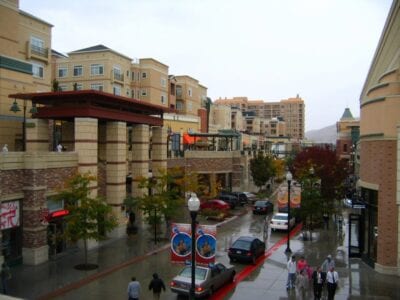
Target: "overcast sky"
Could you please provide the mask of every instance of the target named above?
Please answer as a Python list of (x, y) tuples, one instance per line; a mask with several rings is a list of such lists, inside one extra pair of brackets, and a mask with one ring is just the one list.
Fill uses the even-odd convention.
[(213, 100), (222, 97), (246, 96), (252, 100), (277, 101), (299, 95), (306, 101), (306, 131), (326, 127), (338, 121), (346, 107), (350, 108), (354, 116), (359, 117), (359, 96), (391, 5), (392, 0), (151, 0), (73, 0), (65, 1), (43, 0), (20, 0), (20, 8), (54, 25), (52, 32), (52, 48), (63, 53), (101, 44), (132, 58), (144, 58), (151, 57), (169, 66), (169, 74), (188, 75), (197, 79), (208, 88), (208, 95)]

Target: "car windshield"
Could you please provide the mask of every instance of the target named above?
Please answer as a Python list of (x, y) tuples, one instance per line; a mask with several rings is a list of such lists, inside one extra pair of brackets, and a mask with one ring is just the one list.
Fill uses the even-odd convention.
[(240, 249), (245, 250), (249, 250), (250, 248), (250, 244), (252, 244), (248, 241), (240, 240), (238, 240), (233, 243), (232, 248)]
[(265, 201), (256, 201), (255, 204), (255, 206), (266, 206), (267, 204), (267, 202)]
[(287, 215), (276, 215), (272, 218), (275, 220), (287, 220)]
[[(208, 269), (200, 268), (196, 268), (195, 273), (195, 278), (200, 280), (204, 280), (206, 278), (207, 270)], [(180, 272), (179, 276), (190, 278), (191, 278), (191, 267), (189, 266), (187, 267), (186, 267)]]

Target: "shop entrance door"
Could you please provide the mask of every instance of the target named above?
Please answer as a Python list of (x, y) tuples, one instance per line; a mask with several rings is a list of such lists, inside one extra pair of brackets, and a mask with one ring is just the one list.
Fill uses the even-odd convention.
[(363, 251), (364, 246), (363, 239), (363, 235), (364, 231), (362, 227), (363, 227), (363, 224), (362, 215), (354, 214), (350, 214), (349, 217), (349, 239), (348, 243), (349, 247), (349, 257), (361, 257), (361, 255)]
[(57, 255), (65, 251), (66, 249), (66, 242), (63, 236), (64, 231), (65, 223), (62, 218), (50, 221), (48, 227), (48, 237), (49, 253), (49, 257), (55, 258)]

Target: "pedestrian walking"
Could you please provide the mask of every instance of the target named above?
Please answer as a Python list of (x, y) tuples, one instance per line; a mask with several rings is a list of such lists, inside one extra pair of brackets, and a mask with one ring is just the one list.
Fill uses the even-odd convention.
[(135, 276), (134, 275), (131, 279), (131, 281), (128, 285), (128, 290), (127, 288), (128, 296), (128, 300), (139, 300), (140, 290), (141, 292), (141, 287), (139, 281), (137, 281)]
[(313, 282), (314, 300), (320, 300), (322, 295), (323, 278), (322, 277), (321, 267), (316, 267), (318, 268), (314, 271), (312, 276)]
[(329, 217), (328, 213), (324, 212), (323, 215), (324, 228), (329, 229)]
[(288, 276), (287, 283), (287, 290), (291, 289), (295, 287), (296, 271), (296, 263), (295, 256), (292, 256), (287, 263)]
[(301, 256), (299, 260), (297, 262), (297, 272), (299, 273), (305, 269), (308, 264), (304, 256)]
[(160, 295), (162, 290), (166, 291), (165, 285), (162, 279), (160, 278), (159, 277), (157, 273), (155, 273), (153, 274), (153, 278), (151, 281), (149, 285), (149, 290), (153, 290), (153, 298), (154, 300), (158, 300), (160, 299)]
[(329, 254), (324, 261), (321, 266), (321, 271), (323, 279), (323, 285), (326, 281), (327, 273), (333, 266), (333, 268), (335, 267), (335, 263), (331, 255)]
[(11, 274), (10, 270), (8, 266), (4, 261), (1, 266), (1, 271), (0, 276), (1, 274), (2, 290), (3, 294), (7, 295), (8, 293), (8, 280), (12, 279), (11, 278)]
[(333, 266), (327, 274), (327, 284), (328, 296), (328, 300), (333, 300), (337, 287), (339, 278), (338, 274), (335, 270)]
[(8, 153), (8, 144), (4, 144), (3, 149), (2, 147), (2, 152), (6, 153), (7, 151)]

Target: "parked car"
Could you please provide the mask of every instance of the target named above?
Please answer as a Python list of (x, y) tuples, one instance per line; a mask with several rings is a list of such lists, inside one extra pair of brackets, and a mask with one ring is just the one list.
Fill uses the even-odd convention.
[(255, 202), (253, 206), (253, 214), (268, 214), (272, 212), (273, 212), (274, 206), (269, 200), (259, 200)]
[(256, 196), (253, 194), (246, 192), (232, 192), (232, 194), (236, 196), (238, 198), (239, 202), (239, 204), (243, 206), (244, 205), (248, 203), (250, 203), (256, 199)]
[(244, 196), (245, 195), (247, 199), (247, 203), (252, 203), (258, 200), (258, 197), (254, 194), (250, 192), (243, 192)]
[(258, 257), (264, 255), (265, 249), (265, 243), (259, 239), (255, 237), (251, 236), (242, 236), (236, 239), (228, 251), (228, 254), (230, 261), (241, 261), (250, 262), (255, 264)]
[(239, 201), (237, 197), (233, 195), (225, 194), (220, 194), (218, 198), (219, 199), (224, 201), (229, 204), (231, 209), (233, 209), (237, 206), (239, 205)]
[(230, 205), (224, 201), (219, 199), (211, 199), (213, 200), (208, 200), (204, 202), (201, 203), (200, 208), (201, 209), (211, 209), (224, 210), (228, 210), (230, 209)]
[[(288, 214), (286, 213), (275, 213), (270, 221), (270, 227), (273, 231), (278, 230), (287, 230), (288, 228)], [(292, 216), (291, 215), (290, 222), (290, 230), (295, 224), (295, 218)]]
[[(233, 282), (236, 272), (233, 266), (226, 266), (221, 263), (217, 263), (209, 267), (201, 266), (196, 266), (195, 273), (195, 294), (196, 298), (204, 297), (208, 297), (212, 295), (215, 291), (224, 285), (228, 283)], [(189, 295), (191, 284), (191, 266), (185, 266), (179, 273), (176, 277), (174, 277), (170, 284), (171, 291), (181, 295)]]

